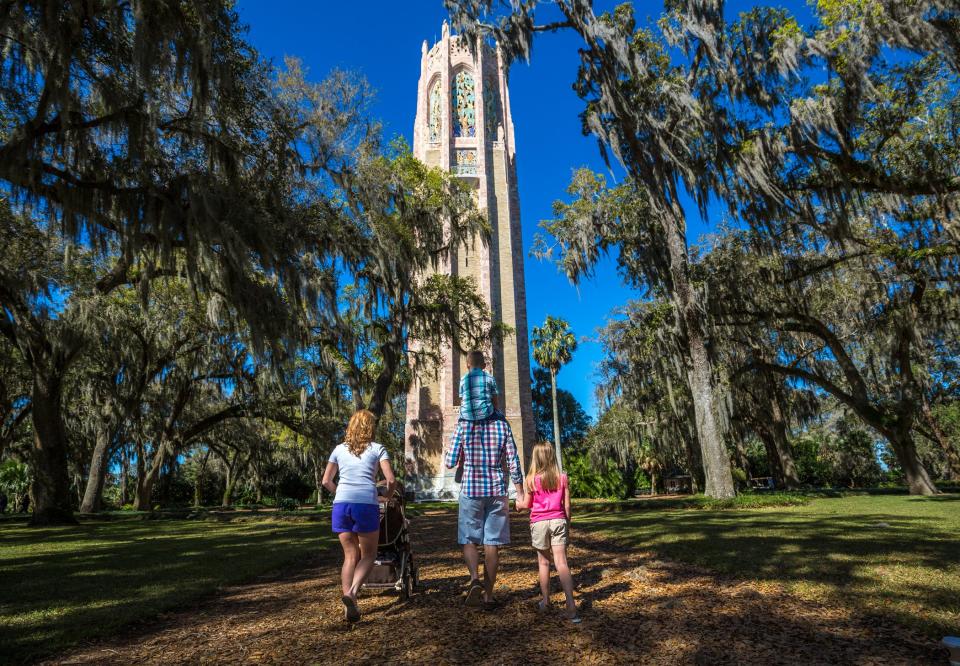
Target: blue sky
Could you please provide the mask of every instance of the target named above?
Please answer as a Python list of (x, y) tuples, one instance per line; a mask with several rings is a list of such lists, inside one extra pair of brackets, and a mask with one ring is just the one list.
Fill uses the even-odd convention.
[[(622, 285), (611, 260), (600, 265), (594, 278), (574, 288), (554, 265), (528, 256), (540, 220), (550, 217), (552, 201), (563, 197), (573, 169), (584, 166), (605, 170), (594, 139), (582, 135), (578, 115), (583, 105), (571, 88), (578, 64), (577, 41), (572, 35), (556, 34), (542, 36), (535, 45), (531, 64), (516, 63), (510, 73), (510, 95), (516, 134), (518, 174), (524, 244), (529, 327), (541, 324), (548, 314), (565, 318), (579, 337), (593, 337), (614, 309), (630, 298), (633, 293)], [(347, 69), (363, 73), (378, 93), (373, 113), (384, 123), (387, 136), (403, 135), (411, 144), (422, 42), (426, 39), (431, 46), (438, 37), (446, 14), (440, 0), (325, 2), (294, 0), (240, 0), (237, 7), (241, 17), (249, 26), (249, 40), (263, 54), (279, 63), (286, 55), (300, 58), (315, 81), (323, 78), (333, 68)], [(596, 364), (601, 356), (600, 344), (586, 340), (559, 376), (559, 385), (573, 393), (591, 415), (596, 413), (593, 391)], [(710, 229), (694, 216), (687, 232), (692, 241)], [(805, 13), (803, 1), (784, 2), (787, 8)], [(754, 3), (728, 2), (731, 12), (746, 8)]]

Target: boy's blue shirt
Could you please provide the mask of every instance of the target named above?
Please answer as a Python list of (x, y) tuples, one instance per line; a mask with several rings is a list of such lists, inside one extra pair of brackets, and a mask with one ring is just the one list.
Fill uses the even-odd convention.
[(473, 368), (461, 378), (459, 389), (460, 401), (460, 418), (473, 421), (480, 420), (490, 417), (493, 413), (493, 404), (492, 397), (499, 394), (495, 378), (481, 368)]

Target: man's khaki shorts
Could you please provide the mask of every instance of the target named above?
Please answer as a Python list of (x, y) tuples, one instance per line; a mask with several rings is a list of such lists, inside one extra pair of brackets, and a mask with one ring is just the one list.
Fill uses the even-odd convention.
[(568, 525), (566, 519), (550, 519), (531, 523), (531, 538), (533, 547), (538, 550), (549, 551), (553, 545), (566, 545), (568, 541)]

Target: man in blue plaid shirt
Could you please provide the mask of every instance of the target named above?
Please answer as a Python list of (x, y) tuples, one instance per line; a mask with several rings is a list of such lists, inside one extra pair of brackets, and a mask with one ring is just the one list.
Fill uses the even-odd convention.
[[(463, 476), (459, 500), (458, 537), (470, 575), (470, 581), (466, 605), (494, 608), (493, 589), (497, 573), (499, 547), (510, 543), (508, 487), (504, 467), (507, 466), (519, 500), (524, 496), (523, 479), (517, 448), (509, 423), (505, 420), (492, 420), (472, 421), (460, 419), (445, 459), (446, 468), (453, 469), (463, 460)], [(480, 544), (484, 546), (484, 586), (480, 585), (478, 573)]]

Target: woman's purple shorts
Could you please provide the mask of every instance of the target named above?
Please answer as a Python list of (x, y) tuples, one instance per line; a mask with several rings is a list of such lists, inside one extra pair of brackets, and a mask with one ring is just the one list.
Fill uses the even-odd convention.
[(364, 533), (375, 532), (379, 530), (380, 518), (379, 505), (371, 504), (347, 502), (341, 502), (333, 504), (332, 515), (332, 528), (335, 533), (351, 532), (358, 533)]

